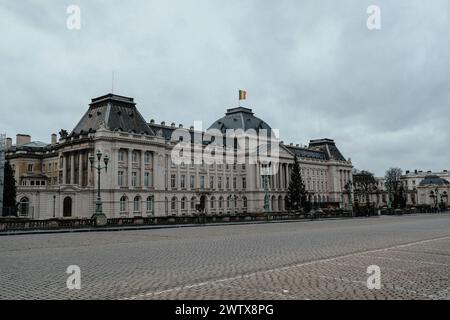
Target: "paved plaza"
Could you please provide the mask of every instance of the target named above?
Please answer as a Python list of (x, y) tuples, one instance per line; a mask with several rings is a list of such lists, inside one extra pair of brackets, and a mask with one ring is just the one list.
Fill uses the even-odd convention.
[[(316, 221), (246, 225), (212, 226), (130, 231), (0, 236), (0, 299), (450, 299), (450, 214), (409, 215), (408, 216)], [(69, 265), (78, 265), (81, 271), (81, 290), (69, 290), (66, 285), (67, 276), (66, 270)], [(367, 266), (378, 265), (381, 271), (381, 289), (368, 290), (367, 285)]]

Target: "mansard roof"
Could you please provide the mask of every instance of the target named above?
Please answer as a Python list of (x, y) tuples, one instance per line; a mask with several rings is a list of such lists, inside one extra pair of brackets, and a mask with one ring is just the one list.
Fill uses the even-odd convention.
[(110, 93), (92, 100), (87, 111), (80, 121), (73, 130), (71, 135), (76, 135), (85, 134), (90, 132), (94, 132), (103, 127), (108, 130), (115, 131), (121, 131), (141, 134), (154, 135), (154, 133), (137, 109), (133, 98), (121, 96)]
[(336, 146), (334, 140), (326, 138), (324, 139), (320, 139), (310, 140), (310, 141), (308, 149), (310, 149), (324, 152), (326, 155), (327, 159), (342, 161), (346, 161), (346, 160), (342, 154)]

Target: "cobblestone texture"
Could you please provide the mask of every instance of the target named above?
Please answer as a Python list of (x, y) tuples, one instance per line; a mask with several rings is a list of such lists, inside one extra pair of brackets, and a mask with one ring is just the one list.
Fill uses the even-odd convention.
[[(450, 299), (450, 214), (361, 219), (250, 225), (243, 225), (113, 232), (6, 236), (0, 237), (0, 299), (267, 299)], [(70, 265), (78, 265), (81, 269), (81, 290), (67, 290), (65, 269)], [(369, 265), (378, 265), (381, 269), (381, 290), (368, 290), (366, 283), (368, 275), (366, 271)]]

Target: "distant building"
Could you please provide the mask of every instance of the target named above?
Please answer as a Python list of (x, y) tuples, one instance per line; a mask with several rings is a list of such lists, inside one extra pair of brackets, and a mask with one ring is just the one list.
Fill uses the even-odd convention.
[[(343, 187), (352, 179), (352, 163), (341, 154), (333, 140), (329, 139), (311, 140), (307, 147), (279, 142), (279, 171), (269, 178), (266, 189), (261, 175), (262, 164), (175, 164), (171, 158), (171, 153), (178, 140), (174, 141), (172, 136), (175, 130), (182, 129), (183, 125), (149, 122), (145, 121), (132, 98), (110, 94), (93, 99), (82, 118), (70, 133), (61, 130), (59, 140), (54, 133), (51, 137), (51, 143), (32, 141), (30, 136), (19, 134), (14, 145), (9, 141), (7, 156), (11, 163), (18, 186), (19, 215), (41, 219), (55, 217), (60, 218), (91, 217), (95, 209), (97, 175), (91, 168), (88, 158), (99, 150), (110, 157), (107, 173), (101, 173), (101, 194), (104, 212), (108, 218), (118, 217), (181, 215), (190, 215), (201, 211), (207, 214), (226, 214), (265, 211), (264, 202), (269, 197), (270, 212), (282, 212), (288, 209), (287, 193), (294, 156), (298, 156), (304, 180), (312, 202), (318, 205), (335, 207), (348, 205), (349, 199)], [(239, 107), (228, 109), (225, 115), (212, 124), (211, 128), (224, 132), (228, 129), (256, 130), (271, 129), (268, 124), (254, 115), (251, 109)], [(191, 127), (185, 129), (188, 135), (199, 134)], [(202, 144), (199, 148), (204, 148), (209, 144)]]
[[(439, 172), (417, 170), (411, 171), (408, 170), (402, 175), (401, 180), (406, 193), (406, 204), (409, 206), (414, 206), (427, 205), (431, 207), (442, 206), (449, 207), (449, 201), (448, 197), (450, 193), (450, 173), (447, 169)], [(371, 202), (377, 207), (384, 207), (388, 206), (388, 193), (385, 186), (385, 177), (376, 177), (378, 184), (378, 190), (371, 195)]]

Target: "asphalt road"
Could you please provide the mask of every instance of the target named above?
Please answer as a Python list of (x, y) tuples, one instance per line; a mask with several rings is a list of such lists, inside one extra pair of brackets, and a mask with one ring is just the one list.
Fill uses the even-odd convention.
[[(338, 220), (310, 221), (248, 225), (214, 226), (132, 231), (0, 236), (0, 299), (237, 299), (450, 299), (450, 214), (441, 214)], [(81, 274), (81, 289), (68, 289), (66, 283), (69, 276), (66, 272), (69, 265), (79, 266)], [(379, 266), (381, 289), (368, 289), (367, 284), (369, 266)]]

